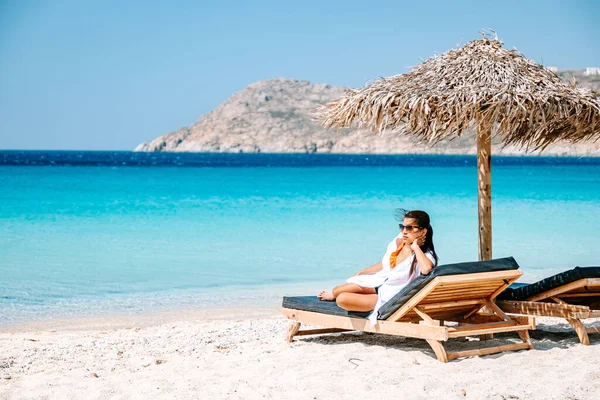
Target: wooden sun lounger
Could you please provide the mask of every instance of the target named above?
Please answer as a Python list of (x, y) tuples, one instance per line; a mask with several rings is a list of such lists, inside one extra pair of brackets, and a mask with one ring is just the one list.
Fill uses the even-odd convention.
[[(440, 276), (434, 278), (384, 320), (379, 320), (373, 328), (367, 318), (335, 315), (284, 307), (281, 312), (292, 321), (288, 328), (287, 339), (290, 343), (295, 336), (351, 331), (365, 331), (425, 339), (432, 348), (438, 360), (444, 362), (463, 357), (480, 356), (507, 351), (533, 349), (528, 330), (535, 329), (535, 318), (511, 318), (495, 304), (494, 298), (523, 274), (520, 270), (503, 270), (499, 271)], [(489, 335), (500, 332), (515, 332), (521, 337), (521, 343), (447, 353), (442, 343), (452, 338)], [(299, 330), (302, 323), (327, 327), (322, 329)], [(459, 326), (445, 326), (444, 321), (457, 321)], [(478, 312), (486, 306), (492, 311), (485, 314)]]
[(583, 345), (590, 345), (589, 334), (594, 333), (600, 333), (600, 328), (594, 327), (585, 327), (582, 320), (589, 318), (600, 318), (600, 309), (593, 309), (589, 306), (581, 303), (600, 303), (600, 278), (583, 278), (542, 292), (528, 297), (524, 300), (500, 300), (496, 303), (505, 312), (511, 315), (540, 316), (565, 318), (574, 329)]

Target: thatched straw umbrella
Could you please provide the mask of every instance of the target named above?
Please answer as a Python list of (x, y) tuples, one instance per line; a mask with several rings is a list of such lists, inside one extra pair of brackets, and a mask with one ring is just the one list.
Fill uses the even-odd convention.
[(556, 140), (580, 141), (598, 137), (600, 130), (600, 103), (596, 93), (576, 87), (574, 81), (567, 85), (554, 73), (526, 58), (519, 51), (503, 49), (502, 42), (484, 35), (482, 39), (472, 41), (461, 47), (433, 57), (417, 66), (408, 73), (380, 79), (363, 89), (350, 89), (340, 98), (317, 110), (317, 117), (326, 128), (356, 126), (377, 132), (400, 130), (430, 144), (459, 137), (461, 133), (473, 127), (477, 129), (479, 245), (479, 260), (487, 260), (492, 258), (491, 220), (491, 137), (498, 136), (505, 145), (516, 145), (528, 151), (541, 151)]

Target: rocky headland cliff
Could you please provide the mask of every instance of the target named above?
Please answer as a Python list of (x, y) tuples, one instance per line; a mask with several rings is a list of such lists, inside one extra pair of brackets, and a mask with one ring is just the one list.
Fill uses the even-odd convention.
[[(440, 143), (432, 147), (423, 143), (415, 143), (413, 139), (400, 132), (377, 134), (364, 130), (326, 130), (313, 120), (311, 115), (317, 106), (335, 99), (342, 95), (346, 88), (289, 79), (280, 78), (257, 82), (234, 94), (230, 98), (190, 126), (163, 135), (147, 143), (140, 144), (134, 151), (197, 152), (305, 153), (401, 154), (408, 153), (457, 154), (473, 154), (477, 151), (473, 133), (466, 132), (461, 138)], [(594, 143), (590, 142), (574, 144), (566, 143), (556, 143), (544, 151), (542, 155), (585, 155), (600, 156), (600, 139)], [(565, 81), (575, 77), (579, 86), (600, 91), (600, 76), (584, 76), (581, 70), (566, 70), (557, 72)], [(524, 149), (506, 147), (494, 143), (494, 154), (526, 154)]]

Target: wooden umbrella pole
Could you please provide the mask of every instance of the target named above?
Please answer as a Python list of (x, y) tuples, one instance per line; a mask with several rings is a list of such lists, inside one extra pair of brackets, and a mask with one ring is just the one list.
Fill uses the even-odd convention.
[(478, 211), (479, 233), (479, 261), (492, 259), (492, 236), (491, 191), (491, 133), (492, 127), (487, 124), (480, 123), (478, 127), (477, 141), (478, 179)]

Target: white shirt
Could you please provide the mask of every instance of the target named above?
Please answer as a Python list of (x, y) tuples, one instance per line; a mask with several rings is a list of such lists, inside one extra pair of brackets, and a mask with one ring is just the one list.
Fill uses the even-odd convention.
[[(396, 238), (402, 240), (401, 234), (391, 241), (382, 260), (382, 270), (374, 274), (354, 276), (346, 280), (347, 283), (353, 283), (363, 287), (369, 287), (373, 288), (378, 287), (378, 300), (374, 309), (368, 317), (373, 327), (376, 324), (378, 311), (381, 306), (389, 300), (420, 274), (420, 269), (418, 266), (413, 270), (411, 267), (415, 254), (413, 253), (403, 261), (399, 263), (392, 269), (390, 265), (390, 257), (392, 253), (397, 250)], [(426, 251), (425, 256), (435, 264), (435, 260), (431, 251)]]

